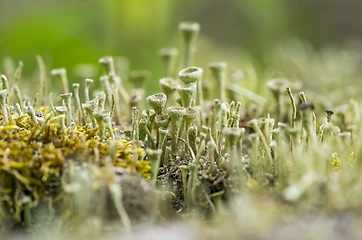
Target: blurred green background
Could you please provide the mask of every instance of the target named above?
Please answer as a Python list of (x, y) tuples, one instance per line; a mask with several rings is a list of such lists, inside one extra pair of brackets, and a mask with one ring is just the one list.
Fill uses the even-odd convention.
[[(99, 58), (106, 55), (129, 57), (131, 70), (148, 69), (153, 72), (147, 83), (147, 94), (158, 91), (157, 80), (163, 76), (163, 66), (157, 55), (157, 49), (164, 47), (181, 47), (181, 41), (177, 26), (180, 21), (198, 21), (201, 25), (201, 32), (198, 42), (198, 49), (195, 65), (206, 68), (209, 61), (227, 61), (230, 68), (243, 69), (251, 67), (260, 80), (278, 76), (300, 79), (308, 84), (308, 80), (313, 87), (314, 78), (321, 78), (320, 73), (330, 66), (332, 72), (322, 73), (335, 77), (334, 66), (340, 66), (339, 61), (345, 57), (345, 65), (356, 67), (360, 62), (360, 55), (356, 53), (360, 48), (357, 40), (362, 33), (359, 24), (361, 18), (362, 2), (349, 0), (194, 0), (32, 0), (0, 0), (0, 60), (9, 55), (16, 65), (20, 60), (24, 62), (24, 77), (35, 74), (37, 68), (35, 55), (39, 54), (44, 57), (48, 69), (63, 67), (67, 69), (70, 82), (80, 81), (79, 64), (96, 64), (97, 68), (90, 74), (99, 77), (101, 69), (97, 64)], [(335, 82), (342, 78), (355, 78), (360, 75), (353, 70), (342, 71)], [(314, 68), (314, 63), (322, 64), (323, 68), (314, 70), (306, 75), (304, 69)], [(330, 64), (328, 59), (334, 57), (338, 59)], [(330, 49), (343, 49), (335, 54)], [(52, 84), (53, 89), (59, 88), (56, 84)], [(326, 60), (320, 57), (325, 55)]]

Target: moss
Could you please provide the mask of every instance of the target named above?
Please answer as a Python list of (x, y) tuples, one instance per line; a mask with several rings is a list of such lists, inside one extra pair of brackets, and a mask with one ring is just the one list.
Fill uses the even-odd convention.
[[(64, 107), (55, 107), (58, 116), (53, 116), (48, 107), (40, 107), (36, 115), (34, 110), (25, 115), (19, 115), (15, 111), (10, 111), (7, 119), (2, 115), (0, 122), (2, 126), (7, 120), (7, 124), (0, 129), (0, 186), (2, 211), (0, 211), (0, 219), (12, 219), (16, 224), (26, 220), (28, 226), (30, 219), (29, 210), (37, 207), (39, 203), (51, 199), (53, 203), (63, 210), (67, 208), (67, 200), (64, 196), (64, 190), (66, 186), (63, 178), (70, 169), (66, 167), (72, 162), (76, 164), (86, 164), (100, 169), (106, 165), (106, 158), (110, 153), (113, 132), (108, 132), (102, 137), (101, 128), (89, 128), (89, 122), (85, 125), (77, 123), (73, 128), (60, 124), (64, 121), (64, 115), (59, 115), (65, 113), (69, 110)], [(142, 149), (134, 149), (131, 141), (124, 139), (116, 139), (115, 144), (115, 158), (111, 164), (115, 167), (131, 169), (134, 151), (142, 152)], [(148, 162), (136, 160), (136, 170), (145, 178), (149, 178), (151, 168)], [(45, 116), (42, 121), (38, 120), (41, 115)], [(111, 123), (105, 121), (106, 125)], [(26, 204), (23, 199), (27, 199)]]

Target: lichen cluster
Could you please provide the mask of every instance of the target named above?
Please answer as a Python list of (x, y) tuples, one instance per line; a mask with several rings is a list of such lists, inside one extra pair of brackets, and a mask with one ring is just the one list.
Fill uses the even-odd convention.
[[(309, 211), (318, 208), (328, 211), (357, 209), (362, 206), (358, 198), (362, 183), (359, 177), (362, 169), (361, 123), (360, 108), (357, 102), (352, 100), (342, 111), (326, 110), (325, 117), (319, 112), (322, 106), (308, 102), (305, 92), (300, 91), (299, 98), (295, 97), (292, 90), (300, 90), (300, 84), (283, 79), (268, 80), (265, 86), (271, 96), (261, 96), (243, 87), (238, 82), (243, 74), (235, 70), (228, 79), (227, 62), (214, 62), (209, 64), (209, 76), (205, 76), (206, 69), (193, 66), (196, 39), (200, 29), (198, 23), (184, 22), (179, 26), (183, 39), (183, 66), (175, 79), (177, 49), (162, 49), (158, 52), (165, 66), (165, 77), (159, 80), (160, 92), (146, 97), (144, 84), (151, 72), (144, 70), (129, 73), (135, 88), (130, 93), (124, 87), (121, 79), (116, 73), (113, 58), (109, 56), (99, 59), (105, 74), (100, 77), (101, 89), (93, 99), (90, 89), (93, 80), (85, 79), (85, 100), (81, 101), (79, 94), (79, 83), (73, 84), (74, 96), (70, 93), (65, 69), (53, 69), (51, 75), (60, 82), (63, 92), (60, 96), (63, 103), (55, 107), (49, 95), (49, 107), (44, 104), (46, 83), (43, 78), (40, 91), (33, 102), (23, 101), (19, 89), (4, 76), (0, 93), (1, 116), (0, 123), (0, 217), (14, 223), (31, 226), (34, 221), (31, 217), (40, 202), (50, 202), (63, 222), (96, 218), (96, 213), (82, 212), (82, 218), (74, 199), (80, 191), (73, 183), (91, 182), (92, 187), (86, 190), (98, 192), (105, 186), (108, 205), (101, 211), (115, 213), (126, 230), (131, 231), (132, 227), (141, 217), (132, 217), (136, 211), (151, 215), (149, 219), (161, 222), (175, 216), (187, 217), (196, 213), (207, 219), (222, 219), (228, 214), (239, 217), (243, 214), (236, 209), (235, 200), (240, 194), (272, 198), (278, 206), (286, 202), (296, 211)], [(128, 182), (127, 177), (130, 172), (146, 179), (149, 183), (137, 180), (143, 189), (139, 195), (129, 191), (125, 182), (133, 187), (134, 180)], [(92, 177), (82, 181), (74, 180), (74, 175), (81, 175), (79, 168), (90, 172)], [(46, 76), (42, 60), (38, 56), (42, 76)], [(151, 188), (158, 198), (144, 196)], [(99, 205), (96, 197), (90, 209)], [(127, 196), (137, 197), (126, 203)], [(152, 109), (145, 108), (144, 99)], [(149, 205), (141, 202), (153, 199)], [(112, 220), (110, 214), (101, 216)], [(132, 202), (140, 202), (132, 207)]]

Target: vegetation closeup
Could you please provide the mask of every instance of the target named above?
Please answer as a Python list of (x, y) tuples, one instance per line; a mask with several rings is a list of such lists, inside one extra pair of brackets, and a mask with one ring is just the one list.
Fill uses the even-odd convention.
[[(326, 94), (311, 90), (311, 98), (299, 80), (275, 78), (258, 85), (267, 91), (252, 91), (247, 86), (253, 84), (253, 69), (229, 70), (227, 62), (211, 62), (206, 70), (195, 66), (195, 55), (200, 25), (195, 22), (181, 22), (178, 27), (182, 38), (182, 49), (164, 48), (157, 51), (164, 68), (164, 78), (159, 80), (160, 92), (146, 97), (145, 83), (152, 73), (148, 70), (128, 71), (117, 58), (106, 56), (98, 60), (104, 72), (99, 80), (87, 79), (69, 86), (66, 69), (60, 68), (49, 71), (41, 56), (36, 57), (38, 64), (37, 87), (33, 98), (22, 93), (22, 61), (15, 69), (8, 58), (4, 60), (4, 68), (0, 86), (0, 234), (6, 234), (20, 231), (35, 237), (55, 234), (60, 238), (70, 236), (85, 236), (100, 237), (115, 232), (126, 234), (137, 232), (145, 225), (166, 225), (170, 222), (194, 221), (198, 229), (196, 235), (201, 239), (248, 237), (263, 237), (282, 225), (291, 222), (308, 222), (309, 216), (318, 216), (322, 219), (335, 219), (338, 214), (349, 219), (350, 228), (358, 227), (357, 217), (362, 206), (359, 196), (362, 191), (362, 121), (359, 101), (351, 99), (341, 106), (332, 106), (325, 98)], [(62, 90), (60, 96), (47, 91), (51, 82)], [(127, 75), (134, 86), (130, 91), (120, 75)], [(334, 94), (329, 97), (343, 99)]]

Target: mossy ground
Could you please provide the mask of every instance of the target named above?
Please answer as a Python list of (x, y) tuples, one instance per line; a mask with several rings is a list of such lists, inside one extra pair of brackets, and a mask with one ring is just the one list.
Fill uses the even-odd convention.
[[(315, 231), (315, 239), (328, 238), (332, 235), (354, 237), (354, 231), (360, 225), (362, 148), (361, 108), (358, 101), (338, 98), (346, 104), (335, 108), (313, 89), (302, 92), (302, 85), (292, 79), (274, 79), (267, 81), (263, 89), (266, 94), (257, 94), (242, 86), (242, 82), (252, 78), (234, 75), (227, 80), (227, 63), (210, 63), (212, 78), (205, 76), (203, 68), (189, 67), (180, 72), (179, 79), (165, 78), (160, 80), (161, 93), (149, 96), (146, 100), (153, 109), (144, 109), (144, 83), (150, 72), (142, 71), (130, 74), (135, 86), (134, 91), (128, 92), (123, 86), (122, 81), (115, 71), (113, 57), (104, 57), (99, 61), (105, 71), (101, 79), (102, 89), (95, 94), (89, 91), (92, 80), (86, 79), (85, 100), (79, 98), (79, 85), (73, 85), (74, 97), (69, 92), (66, 72), (63, 68), (51, 71), (54, 79), (59, 79), (64, 92), (60, 106), (54, 106), (50, 94), (48, 107), (44, 89), (46, 72), (41, 72), (40, 94), (31, 101), (21, 101), (22, 97), (15, 85), (17, 74), (8, 80), (3, 74), (0, 96), (1, 113), (0, 126), (0, 232), (23, 231), (33, 237), (56, 235), (59, 239), (72, 237), (97, 238), (120, 234), (138, 233), (151, 226), (183, 225), (188, 233), (200, 239), (268, 238), (291, 236), (306, 229)], [(185, 67), (192, 65), (195, 43), (200, 26), (194, 23), (183, 23), (181, 30), (186, 44), (184, 56)], [(166, 62), (166, 74), (176, 67)], [(320, 228), (328, 229), (328, 233), (321, 233)], [(298, 97), (292, 92), (300, 92)]]

